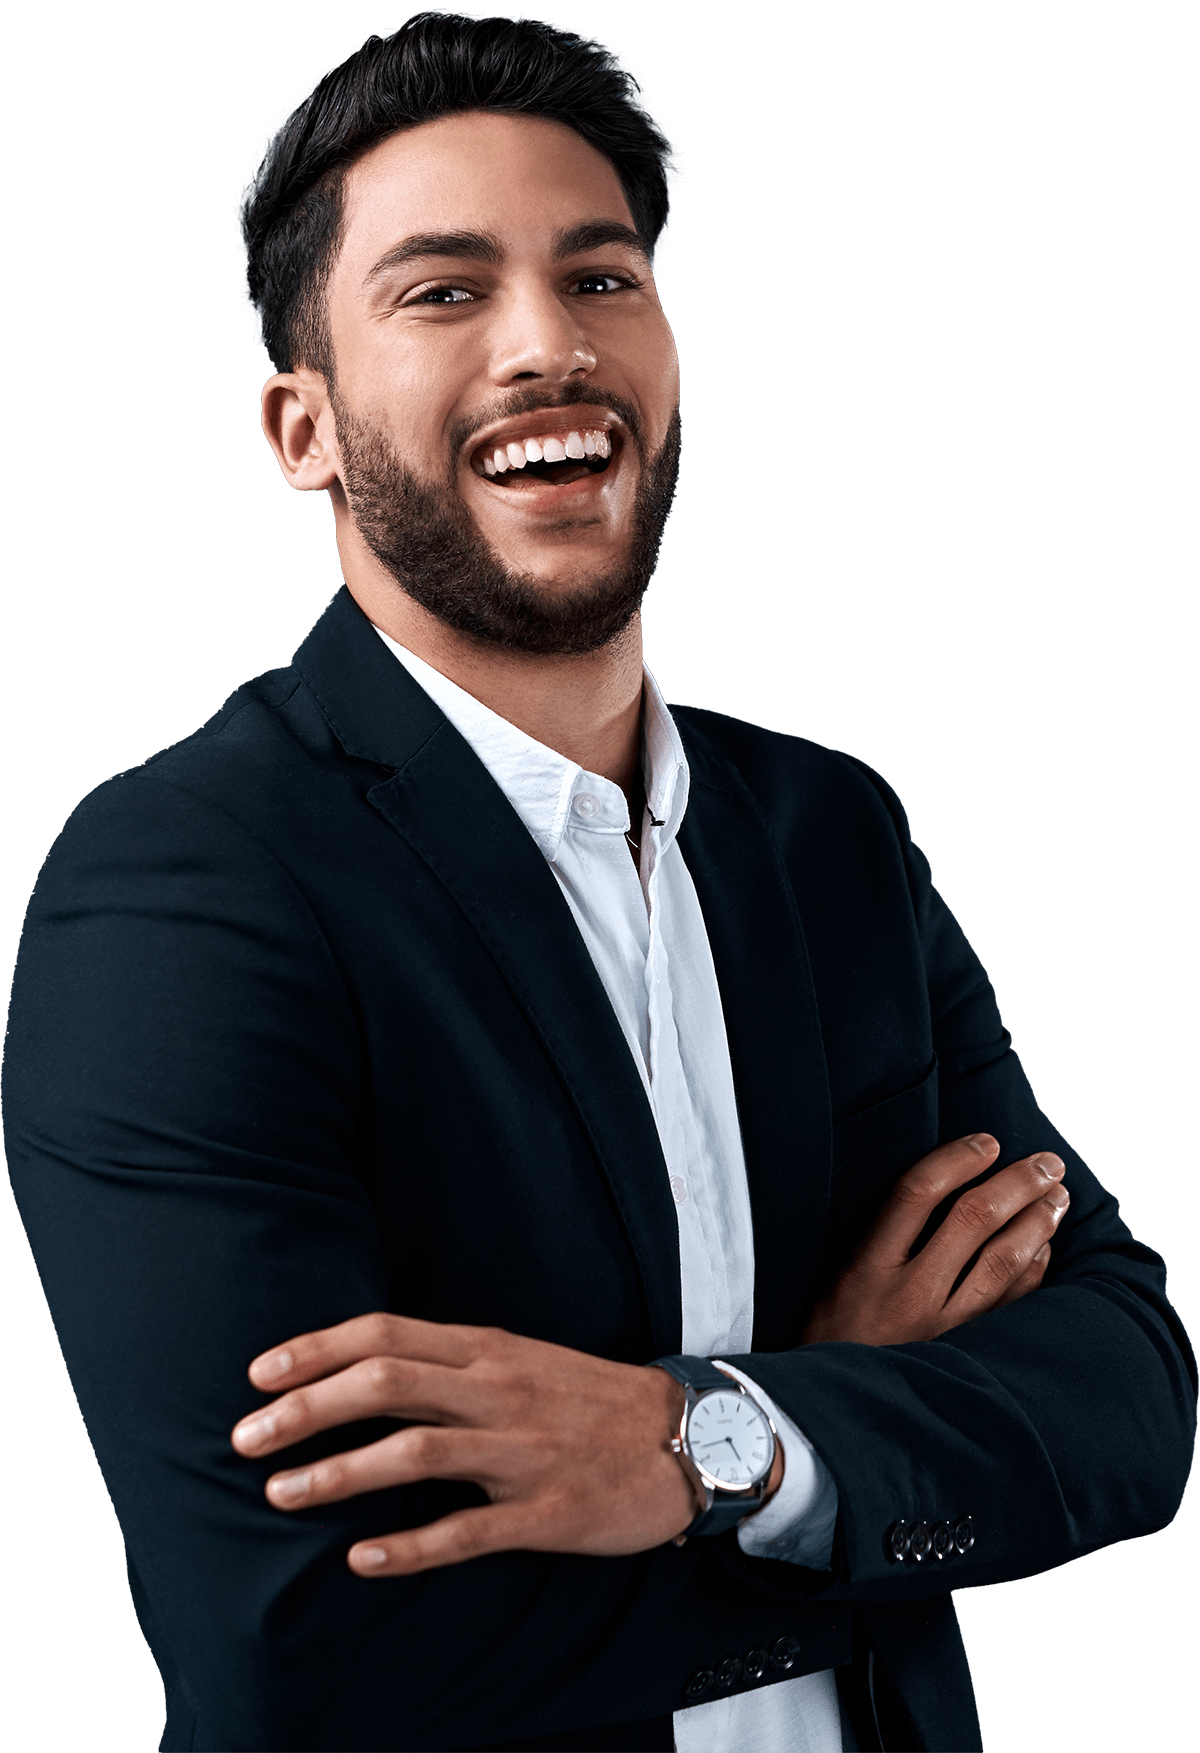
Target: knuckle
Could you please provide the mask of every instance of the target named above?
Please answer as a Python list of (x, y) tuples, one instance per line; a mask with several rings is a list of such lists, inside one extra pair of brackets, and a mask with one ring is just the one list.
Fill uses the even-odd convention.
[(440, 1457), (442, 1432), (436, 1427), (424, 1425), (417, 1425), (409, 1428), (404, 1434), (405, 1445), (409, 1451), (410, 1459), (415, 1464), (421, 1466), (435, 1463)]
[(364, 1386), (373, 1399), (382, 1402), (389, 1400), (397, 1389), (402, 1369), (399, 1360), (385, 1355), (376, 1355), (364, 1361), (361, 1370)]
[(347, 1490), (352, 1484), (351, 1466), (343, 1456), (328, 1458), (313, 1470), (313, 1489), (324, 1494), (339, 1494)]
[(981, 1256), (980, 1265), (986, 1276), (996, 1285), (1006, 1285), (1019, 1274), (1027, 1262), (1020, 1250), (1010, 1246), (998, 1246), (988, 1250)]
[(998, 1226), (999, 1216), (995, 1199), (984, 1188), (961, 1197), (951, 1209), (950, 1218), (970, 1234), (989, 1233)]
[(896, 1183), (893, 1192), (893, 1197), (898, 1203), (908, 1205), (925, 1205), (936, 1201), (937, 1193), (930, 1172), (923, 1167), (919, 1166), (905, 1173)]
[(384, 1351), (388, 1348), (392, 1335), (393, 1317), (382, 1311), (375, 1311), (363, 1318), (362, 1337), (370, 1351)]
[(311, 1395), (304, 1389), (297, 1389), (288, 1394), (284, 1399), (279, 1402), (275, 1413), (277, 1425), (287, 1428), (303, 1425), (309, 1420), (312, 1410)]
[(485, 1529), (480, 1525), (482, 1518), (470, 1517), (459, 1517), (450, 1521), (444, 1531), (444, 1538), (453, 1556), (461, 1560), (474, 1556), (483, 1549), (485, 1542)]

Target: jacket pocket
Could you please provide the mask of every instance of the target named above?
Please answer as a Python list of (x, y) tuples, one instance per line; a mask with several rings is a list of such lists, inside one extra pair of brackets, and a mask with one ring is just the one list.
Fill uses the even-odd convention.
[(936, 1144), (938, 1113), (938, 1062), (935, 1055), (927, 1072), (917, 1083), (894, 1095), (836, 1121), (832, 1128), (834, 1175), (854, 1165), (859, 1157), (869, 1152), (913, 1138), (929, 1138), (916, 1155), (923, 1155)]

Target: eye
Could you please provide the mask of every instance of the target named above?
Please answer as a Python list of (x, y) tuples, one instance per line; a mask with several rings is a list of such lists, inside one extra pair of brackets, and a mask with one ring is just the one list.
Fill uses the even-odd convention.
[(450, 304), (470, 301), (473, 295), (462, 287), (450, 285), (438, 285), (419, 290), (406, 301), (410, 304)]
[(575, 289), (588, 295), (606, 294), (634, 287), (638, 282), (625, 276), (603, 273), (593, 273), (582, 277), (574, 283)]

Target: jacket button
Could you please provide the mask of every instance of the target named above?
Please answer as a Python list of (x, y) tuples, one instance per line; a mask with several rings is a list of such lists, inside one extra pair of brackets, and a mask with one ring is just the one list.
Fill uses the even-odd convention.
[(783, 1671), (789, 1670), (794, 1664), (802, 1646), (799, 1640), (790, 1636), (782, 1636), (770, 1646), (770, 1661), (772, 1666)]
[(959, 1554), (966, 1553), (974, 1544), (973, 1524), (971, 1516), (962, 1516), (955, 1521), (953, 1528), (954, 1544)]
[(745, 1678), (750, 1681), (755, 1681), (761, 1678), (765, 1672), (768, 1664), (768, 1656), (766, 1651), (760, 1648), (750, 1649), (743, 1660), (743, 1673)]
[(713, 1670), (703, 1669), (696, 1672), (688, 1681), (684, 1690), (684, 1696), (690, 1702), (694, 1702), (704, 1694), (712, 1683), (714, 1678)]
[(920, 1522), (912, 1526), (909, 1543), (909, 1549), (913, 1557), (919, 1562), (928, 1556), (932, 1549), (932, 1531), (928, 1523)]
[(739, 1657), (727, 1657), (721, 1661), (716, 1671), (716, 1680), (719, 1685), (727, 1687), (732, 1686), (740, 1677), (742, 1670), (742, 1663)]
[(955, 1554), (955, 1542), (953, 1528), (949, 1522), (940, 1522), (933, 1527), (932, 1534), (932, 1545), (935, 1556), (940, 1560)]
[(886, 1538), (886, 1549), (889, 1557), (896, 1562), (902, 1562), (909, 1549), (910, 1529), (908, 1523), (902, 1520), (894, 1523), (888, 1531)]

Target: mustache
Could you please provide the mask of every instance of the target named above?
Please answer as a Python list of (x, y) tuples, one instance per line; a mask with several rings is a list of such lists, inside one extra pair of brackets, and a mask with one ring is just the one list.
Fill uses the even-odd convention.
[(511, 392), (489, 406), (456, 422), (450, 433), (450, 456), (456, 460), (478, 432), (495, 423), (507, 421), (532, 412), (567, 408), (580, 405), (595, 405), (611, 409), (625, 425), (639, 451), (643, 452), (643, 423), (636, 409), (624, 399), (593, 384), (569, 383), (555, 388), (531, 386)]

